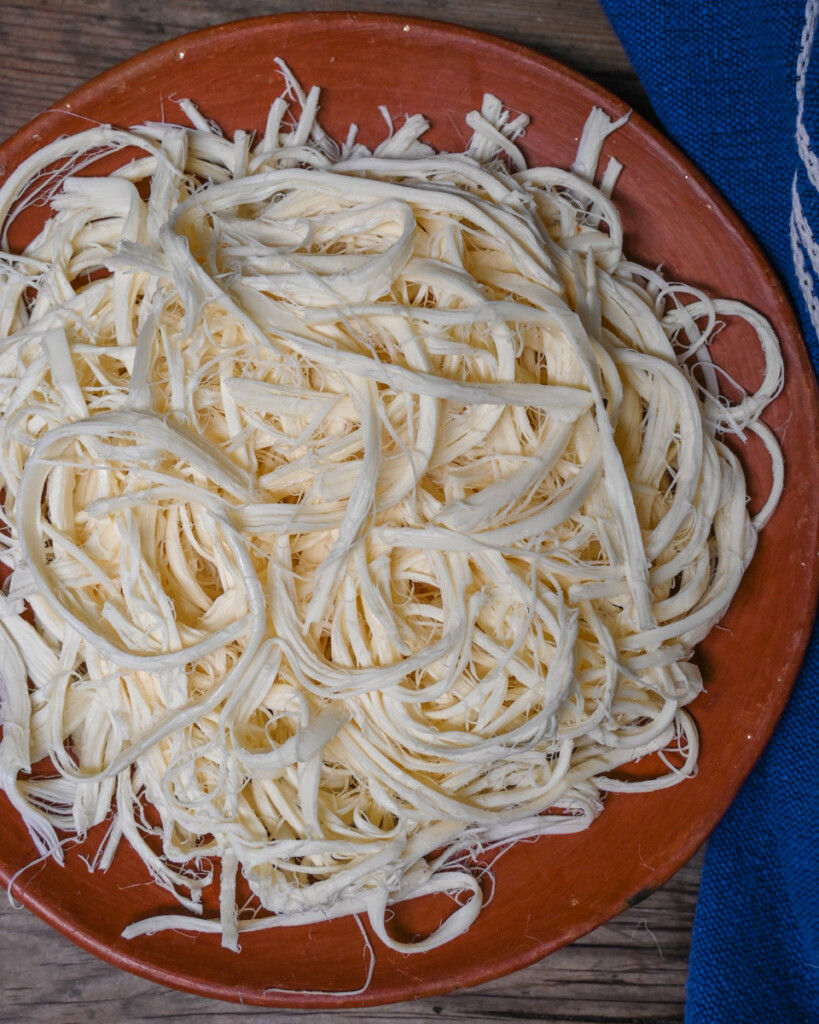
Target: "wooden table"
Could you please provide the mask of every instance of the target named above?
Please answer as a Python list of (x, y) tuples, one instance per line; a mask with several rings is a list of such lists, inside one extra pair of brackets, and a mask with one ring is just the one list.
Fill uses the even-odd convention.
[[(366, 1011), (333, 1012), (283, 1012), (225, 1004), (167, 990), (118, 970), (80, 950), (25, 910), (16, 910), (0, 899), (0, 1021), (10, 1024), (75, 1024), (194, 1020), (201, 1024), (223, 1024), (245, 1018), (290, 1021), (308, 1019), (314, 1023), (342, 1019), (376, 1022), (452, 1020), (491, 1021), (533, 1020), (579, 1024), (644, 1021), (660, 1024), (682, 1021), (687, 959), (701, 863), (700, 855), (650, 898), (566, 949), (521, 972), (468, 991)], [(395, 5), (386, 0), (366, 0), (289, 3), (284, 0), (199, 0), (185, 5), (155, 0), (0, 0), (0, 140), (85, 80), (141, 50), (188, 31), (231, 19), (298, 9), (384, 11), (457, 22), (532, 46), (599, 81), (651, 119), (647, 99), (597, 0), (416, 0)]]

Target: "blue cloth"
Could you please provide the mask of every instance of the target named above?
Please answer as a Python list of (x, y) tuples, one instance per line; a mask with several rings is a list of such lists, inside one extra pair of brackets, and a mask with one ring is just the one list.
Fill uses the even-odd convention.
[[(813, 157), (812, 139), (819, 154), (819, 40), (813, 45), (819, 5), (815, 0), (628, 0), (603, 0), (604, 6), (667, 133), (712, 180), (753, 231), (786, 284), (799, 315), (815, 367), (819, 364), (819, 248), (811, 239), (819, 237), (819, 160)], [(807, 659), (787, 711), (762, 759), (708, 844), (695, 922), (687, 991), (687, 1024), (798, 1024), (819, 1022), (819, 736), (816, 710), (819, 705), (819, 640), (815, 627)]]

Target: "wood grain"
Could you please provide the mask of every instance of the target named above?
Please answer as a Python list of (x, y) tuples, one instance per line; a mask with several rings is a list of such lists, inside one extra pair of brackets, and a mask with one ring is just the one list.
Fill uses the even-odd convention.
[[(0, 902), (0, 1022), (7, 1024), (65, 1024), (194, 1020), (201, 1024), (224, 1024), (244, 1017), (289, 1022), (308, 1018), (312, 1024), (341, 1020), (365, 1020), (371, 1024), (405, 1021), (545, 1021), (561, 1024), (648, 1022), (663, 1024), (682, 1021), (687, 960), (701, 861), (699, 855), (656, 894), (591, 934), (524, 971), (468, 991), (366, 1011), (335, 1012), (277, 1011), (221, 1003), (162, 988), (116, 969), (81, 950), (26, 911)], [(649, 103), (597, 0), (418, 0), (397, 5), (386, 0), (325, 0), (319, 3), (202, 0), (184, 5), (154, 0), (38, 0), (26, 3), (0, 0), (0, 139), (5, 138), (84, 81), (132, 55), (174, 36), (222, 21), (299, 9), (381, 11), (432, 18), (463, 24), (524, 43), (592, 77), (653, 120)]]

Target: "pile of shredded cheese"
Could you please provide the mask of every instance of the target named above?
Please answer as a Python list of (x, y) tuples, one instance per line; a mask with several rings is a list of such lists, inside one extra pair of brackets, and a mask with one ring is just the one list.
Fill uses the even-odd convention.
[[(232, 949), (243, 931), (366, 912), (378, 937), (393, 948), (424, 951), (461, 933), (479, 913), (483, 895), (468, 854), (520, 838), (587, 828), (608, 790), (666, 787), (694, 771), (698, 739), (685, 707), (702, 687), (691, 651), (726, 610), (782, 486), (782, 457), (759, 415), (782, 385), (778, 340), (753, 310), (668, 283), (622, 256), (622, 226), (610, 196), (620, 167), (612, 160), (594, 186), (603, 140), (616, 127), (599, 109), (591, 113), (573, 169), (528, 168), (515, 141), (527, 124), (490, 96), (466, 119), (475, 134), (465, 154), (437, 154), (419, 140), (428, 123), (412, 116), (371, 154), (351, 135), (339, 147), (317, 125), (318, 90), (305, 94), (283, 66), (288, 92), (273, 104), (264, 136), (224, 136), (187, 101), (181, 104), (193, 128), (151, 123), (127, 132), (99, 126), (53, 143), (20, 165), (0, 190), (2, 230), (31, 202), (51, 202), (47, 224), (23, 254), (0, 253), (0, 559), (10, 572), (0, 603), (1, 784), (43, 854), (62, 860), (64, 843), (107, 819), (110, 827), (91, 867), (106, 869), (124, 839), (187, 912), (134, 923), (128, 936), (170, 927), (219, 932)], [(767, 366), (758, 390), (728, 404), (707, 350), (725, 318), (744, 317), (757, 332)], [(434, 891), (459, 895), (457, 909), (432, 936), (402, 944), (384, 926), (389, 904)], [(774, 491), (752, 522), (741, 465), (719, 437), (756, 432), (774, 457)], [(648, 753), (673, 749), (682, 754), (658, 779), (628, 784), (610, 773)], [(105, 178), (87, 176), (93, 160), (134, 146), (141, 154)], [(219, 879), (221, 919), (202, 915), (202, 890)], [(236, 907), (239, 872), (257, 898), (247, 913)]]

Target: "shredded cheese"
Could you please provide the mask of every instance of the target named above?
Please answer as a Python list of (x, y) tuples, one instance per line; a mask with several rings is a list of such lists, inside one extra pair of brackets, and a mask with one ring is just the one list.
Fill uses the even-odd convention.
[[(669, 786), (695, 771), (698, 736), (686, 707), (702, 687), (691, 651), (726, 610), (782, 487), (781, 454), (759, 415), (782, 386), (780, 347), (767, 322), (746, 307), (673, 284), (623, 258), (621, 222), (610, 197), (620, 166), (612, 161), (594, 186), (604, 138), (621, 124), (594, 110), (572, 170), (528, 166), (516, 141), (527, 124), (492, 97), (466, 119), (475, 134), (465, 154), (437, 154), (420, 141), (427, 121), (412, 117), (372, 154), (350, 136), (340, 148), (317, 125), (318, 90), (306, 94), (283, 66), (289, 92), (273, 104), (264, 137), (225, 137), (186, 100), (182, 106), (193, 127), (94, 128), (47, 146), (11, 174), (0, 192), (3, 233), (25, 205), (48, 198), (53, 213), (23, 254), (0, 253), (0, 476), (4, 529), (0, 559), (11, 573), (0, 606), (2, 709), (0, 783), (43, 853), (62, 860), (64, 840), (111, 818), (96, 866), (106, 869), (124, 839), (187, 912), (134, 923), (127, 936), (176, 927), (218, 933), (231, 949), (246, 931), (366, 912), (380, 941), (407, 952), (430, 949), (469, 928), (484, 899), (468, 853), (516, 839), (587, 828), (607, 791)], [(731, 405), (719, 394), (707, 347), (726, 317), (742, 317), (757, 331), (767, 366), (759, 389)], [(390, 903), (431, 892), (458, 894), (461, 904), (433, 935), (402, 944), (384, 924)], [(756, 432), (774, 459), (774, 492), (752, 523), (741, 465), (720, 436)], [(628, 784), (611, 772), (650, 753), (673, 749), (682, 755), (661, 777)], [(104, 179), (70, 172), (134, 145), (143, 154)], [(219, 871), (220, 918), (202, 917), (202, 893)], [(263, 910), (241, 915), (235, 899), (240, 872)]]

